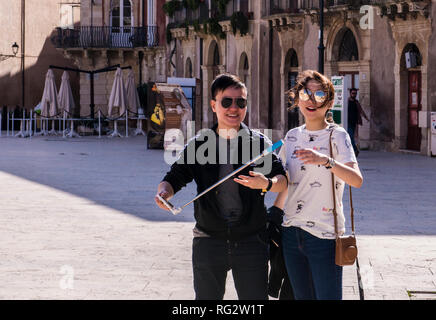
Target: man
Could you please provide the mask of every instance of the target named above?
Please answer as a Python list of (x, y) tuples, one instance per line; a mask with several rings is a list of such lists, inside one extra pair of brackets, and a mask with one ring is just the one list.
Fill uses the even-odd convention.
[(351, 141), (356, 157), (358, 156), (359, 150), (355, 142), (355, 136), (357, 136), (357, 125), (362, 125), (362, 115), (368, 122), (369, 120), (359, 102), (356, 97), (357, 95), (358, 89), (354, 88), (350, 88), (350, 96), (348, 100), (348, 127), (347, 131), (351, 139)]
[[(264, 203), (264, 195), (266, 191), (280, 192), (287, 188), (287, 177), (280, 160), (274, 153), (264, 157), (264, 166), (253, 164), (239, 173), (237, 177), (231, 178), (195, 201), (194, 206), (195, 225), (192, 252), (194, 287), (196, 299), (223, 300), (227, 273), (231, 268), (239, 300), (267, 299), (268, 246), (266, 236), (266, 209)], [(198, 194), (203, 191), (239, 167), (271, 145), (270, 141), (264, 136), (250, 129), (243, 123), (247, 110), (247, 89), (240, 79), (230, 74), (218, 75), (212, 84), (210, 105), (219, 122), (210, 129), (205, 130), (189, 141), (180, 155), (179, 160), (175, 162), (158, 187), (157, 194), (167, 200), (188, 183), (195, 179)], [(155, 200), (160, 209), (168, 210), (156, 195)], [(216, 141), (211, 148), (210, 141)]]

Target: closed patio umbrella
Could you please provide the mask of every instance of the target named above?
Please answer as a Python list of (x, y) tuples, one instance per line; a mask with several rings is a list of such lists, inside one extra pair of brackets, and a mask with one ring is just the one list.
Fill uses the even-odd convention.
[[(124, 114), (126, 110), (128, 104), (127, 99), (127, 94), (122, 76), (122, 72), (121, 68), (117, 68), (109, 100), (108, 107), (108, 117), (118, 117)], [(117, 127), (117, 120), (114, 120), (114, 130), (110, 137), (115, 137), (117, 136), (122, 137), (120, 133), (118, 132)]]
[[(62, 80), (58, 95), (59, 107), (62, 112), (63, 110), (64, 121), (68, 114), (70, 118), (73, 118), (72, 113), (75, 107), (75, 104), (70, 83), (69, 76), (67, 72), (68, 71), (64, 71), (62, 76)], [(72, 119), (71, 122), (70, 132), (65, 136), (70, 137), (80, 137), (74, 130), (74, 123)], [(64, 130), (65, 126), (64, 124)], [(65, 129), (64, 133), (65, 134)]]
[[(134, 76), (134, 73), (132, 69), (130, 69), (128, 74), (127, 81), (127, 85), (126, 89), (127, 93), (127, 98), (129, 110), (134, 113), (137, 114), (139, 109), (141, 108), (139, 96), (136, 88)], [(137, 127), (134, 133), (134, 135), (136, 135), (141, 134), (145, 136), (145, 132), (142, 129), (142, 120), (138, 116), (137, 123)]]
[[(41, 101), (41, 115), (44, 117), (54, 117), (58, 112), (59, 105), (58, 103), (58, 99), (55, 81), (54, 76), (52, 69), (48, 69), (46, 76), (45, 83), (43, 94)], [(54, 119), (53, 122), (53, 127), (51, 131), (47, 132), (43, 122), (41, 134), (45, 135), (53, 133), (55, 134), (54, 127)]]

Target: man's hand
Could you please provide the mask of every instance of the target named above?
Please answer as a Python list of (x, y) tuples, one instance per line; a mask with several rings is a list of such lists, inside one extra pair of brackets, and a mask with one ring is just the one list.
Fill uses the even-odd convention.
[(269, 182), (267, 178), (262, 174), (258, 172), (251, 171), (249, 172), (250, 176), (240, 175), (239, 174), (238, 178), (234, 178), (234, 181), (242, 185), (252, 189), (266, 189), (268, 185)]
[(162, 197), (163, 199), (168, 200), (174, 195), (174, 191), (172, 187), (168, 182), (164, 181), (160, 183), (158, 187), (158, 191), (154, 199), (157, 206), (164, 210), (169, 211), (169, 210), (162, 201), (159, 200), (158, 195)]

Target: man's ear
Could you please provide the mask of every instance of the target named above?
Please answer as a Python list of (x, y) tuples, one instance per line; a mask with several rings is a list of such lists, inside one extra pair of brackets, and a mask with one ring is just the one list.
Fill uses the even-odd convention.
[(213, 112), (216, 112), (215, 107), (216, 101), (214, 100), (210, 100), (210, 105), (212, 109)]

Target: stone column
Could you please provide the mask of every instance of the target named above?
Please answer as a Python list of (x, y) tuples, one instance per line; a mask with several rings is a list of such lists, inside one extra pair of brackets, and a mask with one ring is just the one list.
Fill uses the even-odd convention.
[(211, 110), (210, 103), (211, 98), (210, 89), (211, 82), (214, 80), (212, 78), (213, 74), (213, 70), (211, 66), (203, 66), (205, 65), (201, 66), (203, 73), (203, 98), (202, 96), (203, 102), (203, 111), (202, 109), (203, 115), (202, 119), (203, 118), (201, 126), (203, 128), (207, 128), (211, 126), (213, 121), (213, 111)]

